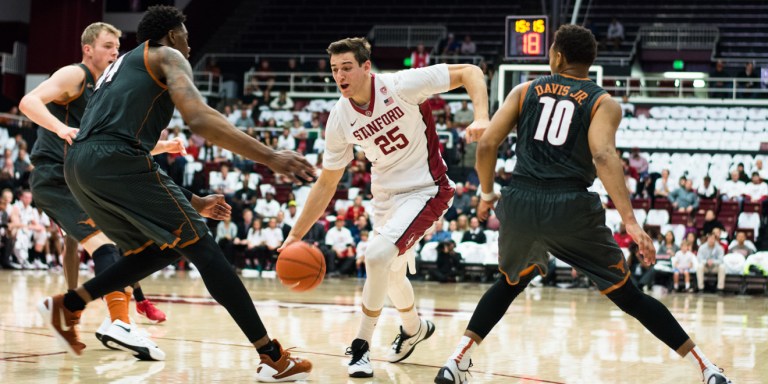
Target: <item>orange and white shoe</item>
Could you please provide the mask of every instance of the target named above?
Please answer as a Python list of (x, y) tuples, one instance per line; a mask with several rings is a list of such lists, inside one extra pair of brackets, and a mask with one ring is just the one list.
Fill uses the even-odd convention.
[(147, 299), (136, 303), (136, 309), (138, 314), (147, 318), (150, 322), (155, 323), (163, 323), (166, 319), (166, 314), (162, 311), (155, 307), (154, 304)]
[(256, 380), (260, 382), (288, 382), (302, 380), (308, 378), (312, 368), (311, 362), (297, 357), (291, 357), (289, 350), (284, 350), (277, 340), (273, 338), (272, 342), (280, 349), (281, 356), (279, 360), (273, 361), (268, 355), (260, 354), (261, 363), (258, 366)]
[(64, 294), (43, 299), (38, 305), (38, 310), (42, 317), (45, 324), (53, 333), (60, 346), (61, 346), (71, 355), (77, 357), (81, 355), (85, 345), (80, 341), (76, 326), (79, 322), (81, 311), (72, 312), (65, 308), (63, 304)]

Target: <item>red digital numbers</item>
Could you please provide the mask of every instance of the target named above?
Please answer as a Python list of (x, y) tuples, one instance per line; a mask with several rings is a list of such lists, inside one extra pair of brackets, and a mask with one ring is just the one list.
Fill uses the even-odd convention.
[(523, 36), (523, 54), (528, 55), (540, 55), (542, 51), (541, 38), (541, 34), (537, 33), (524, 33)]

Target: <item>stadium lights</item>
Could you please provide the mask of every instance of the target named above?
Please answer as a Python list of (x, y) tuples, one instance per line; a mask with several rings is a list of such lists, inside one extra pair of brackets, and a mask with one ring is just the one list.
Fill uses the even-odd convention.
[(669, 79), (701, 79), (706, 78), (707, 74), (702, 72), (664, 72), (662, 77)]

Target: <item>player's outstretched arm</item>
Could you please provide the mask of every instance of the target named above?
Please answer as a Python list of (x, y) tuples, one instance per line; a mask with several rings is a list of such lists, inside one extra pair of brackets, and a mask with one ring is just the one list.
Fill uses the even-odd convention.
[(450, 78), (450, 89), (454, 89), (459, 87), (464, 86), (472, 102), (474, 113), (474, 121), (467, 128), (465, 136), (465, 140), (469, 143), (477, 141), (489, 125), (489, 115), (488, 92), (483, 72), (479, 67), (469, 64), (453, 64), (448, 66)]
[(231, 125), (220, 113), (207, 105), (193, 83), (191, 66), (181, 53), (173, 48), (162, 47), (152, 51), (150, 58), (150, 66), (158, 69), (161, 76), (165, 78), (173, 102), (192, 131), (199, 134), (208, 139), (214, 144), (253, 160), (266, 165), (274, 171), (292, 177), (309, 181), (314, 178), (314, 167), (310, 164), (300, 155), (292, 151), (275, 151)]
[(79, 93), (85, 79), (85, 72), (80, 68), (76, 66), (67, 66), (58, 70), (49, 78), (44, 81), (29, 93), (22, 98), (19, 105), (19, 109), (30, 119), (37, 124), (54, 133), (64, 140), (71, 144), (73, 138), (77, 135), (78, 129), (69, 127), (58, 119), (47, 109), (46, 104), (56, 101), (63, 103)]
[(345, 168), (335, 170), (324, 168), (317, 181), (312, 187), (305, 203), (304, 207), (295, 224), (278, 251), (294, 242), (299, 241), (304, 237), (309, 230), (325, 211), (326, 208), (335, 194), (338, 184), (344, 174)]
[(615, 137), (621, 118), (621, 108), (617, 102), (608, 97), (599, 105), (590, 125), (588, 135), (588, 141), (597, 173), (621, 217), (627, 231), (639, 247), (639, 252), (648, 263), (653, 263), (655, 259), (655, 249), (650, 238), (644, 231), (637, 221), (633, 211), (629, 197), (629, 192), (626, 186), (622, 164), (615, 147)]
[(498, 147), (505, 139), (509, 134), (511, 129), (517, 125), (519, 110), (519, 102), (521, 91), (521, 86), (516, 86), (509, 94), (504, 102), (491, 121), (489, 129), (481, 136), (476, 149), (476, 168), (481, 187), (482, 194), (480, 204), (477, 210), (477, 215), (479, 219), (484, 221), (488, 218), (490, 209), (496, 199), (495, 196), (491, 197), (494, 193), (493, 186)]

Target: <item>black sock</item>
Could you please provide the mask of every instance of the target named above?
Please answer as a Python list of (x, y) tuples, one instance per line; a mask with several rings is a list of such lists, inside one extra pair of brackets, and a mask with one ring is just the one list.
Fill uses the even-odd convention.
[(68, 290), (64, 297), (63, 301), (64, 307), (70, 311), (74, 312), (76, 311), (80, 311), (84, 309), (86, 305), (85, 301), (73, 290)]
[(268, 355), (272, 360), (276, 362), (280, 359), (281, 355), (279, 348), (270, 340), (267, 344), (257, 349), (258, 353)]
[(136, 284), (135, 286), (134, 284), (133, 295), (134, 298), (137, 303), (146, 300), (140, 285)]

